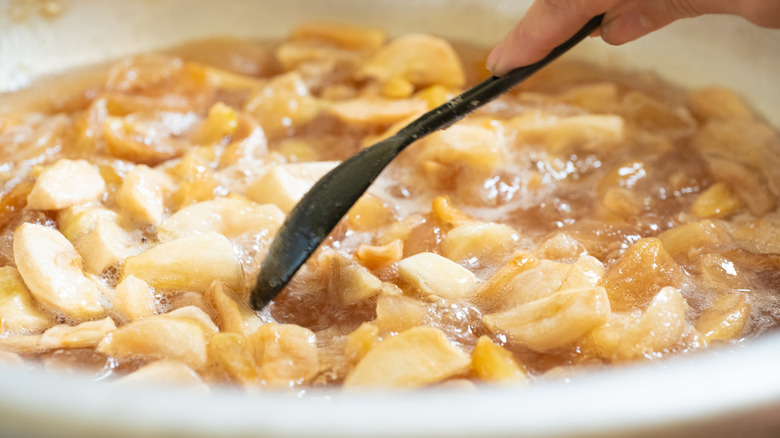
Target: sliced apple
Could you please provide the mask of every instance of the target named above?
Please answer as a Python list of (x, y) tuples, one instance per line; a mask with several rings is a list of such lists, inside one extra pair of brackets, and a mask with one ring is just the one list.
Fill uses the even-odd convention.
[(216, 278), (235, 290), (243, 286), (242, 269), (230, 242), (226, 237), (213, 232), (196, 236), (186, 237), (162, 243), (139, 255), (127, 258), (123, 270), (122, 279), (132, 275), (145, 281), (158, 291), (188, 290), (204, 292)]
[(106, 312), (102, 304), (102, 295), (96, 283), (85, 275), (82, 266), (83, 262), (81, 257), (70, 242), (59, 231), (37, 224), (25, 223), (15, 230), (13, 246), (14, 257), (18, 270), (31, 293), (41, 305), (56, 313), (60, 313), (76, 322), (97, 318)]

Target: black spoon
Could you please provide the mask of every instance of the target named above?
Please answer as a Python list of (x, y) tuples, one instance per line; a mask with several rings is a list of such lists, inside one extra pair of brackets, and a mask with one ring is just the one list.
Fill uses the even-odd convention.
[(573, 47), (598, 28), (603, 18), (603, 14), (593, 18), (571, 38), (553, 50), (543, 59), (533, 64), (515, 69), (501, 77), (491, 77), (460, 95), (423, 115), (391, 137), (361, 151), (343, 162), (318, 181), (292, 210), (277, 234), (264, 260), (255, 286), (252, 292), (250, 305), (256, 310), (261, 310), (286, 286), (293, 276), (389, 163), (394, 158), (410, 144), (434, 131), (446, 128), (476, 109), (507, 91)]

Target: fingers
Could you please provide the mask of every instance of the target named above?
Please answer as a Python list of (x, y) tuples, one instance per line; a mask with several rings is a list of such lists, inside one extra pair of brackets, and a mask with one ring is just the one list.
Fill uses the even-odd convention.
[(780, 28), (780, 1), (772, 0), (744, 0), (736, 3), (734, 6), (736, 10), (734, 13), (747, 19), (757, 25), (770, 28)]
[(514, 68), (536, 62), (542, 58), (554, 48), (570, 37), (589, 20), (594, 16), (604, 12), (618, 4), (623, 0), (538, 0), (531, 5), (526, 14), (512, 31), (494, 49), (488, 57), (487, 65), (493, 74), (502, 75)]
[(741, 16), (756, 24), (767, 27), (780, 27), (780, 2), (771, 0), (650, 0), (628, 0), (621, 3), (607, 13), (602, 29), (602, 38), (608, 43), (617, 45), (632, 41), (651, 32), (659, 29), (679, 19), (690, 18), (706, 14), (731, 14)]
[(780, 1), (776, 0), (536, 0), (516, 27), (496, 46), (488, 57), (487, 66), (493, 74), (502, 75), (515, 68), (536, 62), (572, 35), (593, 16), (607, 12), (599, 34), (606, 42), (616, 45), (627, 43), (663, 27), (677, 20), (707, 14), (732, 14), (741, 16), (760, 26), (780, 28)]
[[(679, 19), (690, 18), (706, 14), (728, 13), (733, 14), (738, 13), (738, 5), (743, 2), (731, 0), (627, 0), (619, 4), (607, 13), (602, 29), (602, 37), (606, 42), (616, 45), (627, 43), (663, 27)], [(770, 3), (765, 0), (758, 0), (764, 3)]]

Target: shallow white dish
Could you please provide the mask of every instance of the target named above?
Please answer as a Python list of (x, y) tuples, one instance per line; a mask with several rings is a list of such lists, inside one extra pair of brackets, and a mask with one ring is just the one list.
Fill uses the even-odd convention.
[[(200, 397), (180, 390), (119, 388), (86, 382), (81, 378), (0, 369), (0, 436), (110, 436), (333, 437), (402, 436), (429, 437), (586, 436), (659, 434), (704, 436), (760, 434), (773, 437), (780, 434), (780, 386), (780, 335), (769, 335), (740, 347), (584, 376), (572, 382), (561, 381), (468, 393), (431, 391), (408, 394), (369, 394), (309, 393), (303, 400), (292, 394), (245, 395), (226, 391)], [(50, 19), (34, 12), (20, 22), (0, 13), (0, 92), (24, 87), (39, 76), (132, 53), (170, 46), (190, 39), (211, 36), (271, 37), (284, 35), (296, 23), (314, 18), (384, 27), (394, 33), (423, 31), (488, 45), (500, 39), (530, 2), (513, 0), (287, 0), (238, 0), (222, 2), (203, 0), (116, 1), (74, 0), (61, 2), (62, 14)], [(621, 49), (607, 46), (597, 40), (589, 41), (573, 55), (612, 65), (652, 70), (683, 86), (726, 85), (742, 93), (773, 124), (780, 127), (780, 31), (761, 30), (733, 17), (710, 17), (681, 23)], [(6, 10), (16, 3), (29, 3), (0, 0), (0, 10)]]

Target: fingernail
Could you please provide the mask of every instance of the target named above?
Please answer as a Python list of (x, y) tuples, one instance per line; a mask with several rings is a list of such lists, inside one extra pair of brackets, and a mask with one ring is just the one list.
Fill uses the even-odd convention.
[(504, 39), (493, 48), (493, 49), (488, 56), (486, 62), (486, 67), (491, 73), (495, 74), (498, 66), (499, 62), (503, 55), (504, 45)]
[(653, 25), (644, 15), (637, 13), (627, 13), (618, 16), (601, 26), (601, 37), (609, 44), (617, 45), (632, 41), (648, 33), (653, 29)]

